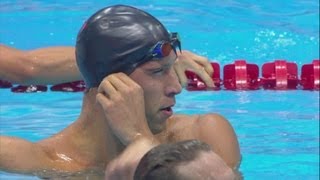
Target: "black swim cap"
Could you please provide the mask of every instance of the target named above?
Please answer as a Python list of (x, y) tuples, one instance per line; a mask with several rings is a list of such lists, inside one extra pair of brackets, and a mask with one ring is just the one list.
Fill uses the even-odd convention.
[(101, 9), (90, 17), (82, 27), (78, 35), (76, 45), (76, 58), (78, 66), (86, 84), (86, 88), (96, 87), (100, 84), (104, 77), (110, 74), (118, 72), (128, 72), (134, 69), (133, 65), (147, 54), (151, 47), (160, 41), (170, 41), (170, 34), (160, 21), (151, 15), (143, 11), (133, 7), (122, 5), (116, 5)]

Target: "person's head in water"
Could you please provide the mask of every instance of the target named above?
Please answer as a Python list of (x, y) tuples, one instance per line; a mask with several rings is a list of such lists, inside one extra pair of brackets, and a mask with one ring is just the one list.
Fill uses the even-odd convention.
[(212, 151), (209, 145), (205, 143), (198, 140), (187, 140), (176, 143), (168, 144), (163, 144), (155, 147), (143, 156), (138, 165), (135, 172), (134, 176), (134, 180), (183, 180), (210, 179), (232, 180), (236, 179), (235, 173), (225, 163), (219, 156)]
[(106, 76), (121, 72), (125, 74), (143, 89), (143, 93), (146, 117), (150, 130), (154, 133), (160, 133), (166, 126), (166, 120), (172, 116), (173, 112), (172, 108), (175, 104), (175, 95), (181, 92), (182, 87), (174, 70), (174, 64), (177, 58), (177, 46), (181, 51), (181, 46), (177, 33), (169, 33), (165, 27), (153, 16), (143, 11), (133, 7), (121, 5), (107, 7), (98, 11), (89, 18), (83, 26), (78, 35), (76, 46), (76, 59), (81, 73), (85, 81), (87, 89), (97, 88)]
[(76, 58), (78, 66), (88, 88), (97, 87), (103, 79), (106, 76), (113, 73), (122, 72), (129, 74), (133, 72), (136, 67), (152, 59), (158, 58), (159, 59), (168, 56), (172, 49), (175, 53), (177, 47), (181, 48), (177, 33), (169, 33), (165, 27), (153, 16), (143, 11), (133, 7), (122, 5), (116, 5), (101, 9), (90, 17), (84, 24), (79, 33), (76, 44)]

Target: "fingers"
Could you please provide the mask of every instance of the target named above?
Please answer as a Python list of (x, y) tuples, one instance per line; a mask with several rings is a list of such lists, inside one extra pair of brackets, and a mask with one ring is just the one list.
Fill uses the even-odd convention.
[(204, 82), (207, 86), (207, 87), (211, 88), (215, 86), (214, 85), (212, 78), (212, 75), (214, 71), (209, 60), (206, 58), (205, 57), (194, 54), (188, 51), (183, 51), (183, 53), (181, 55), (181, 60), (184, 64), (182, 67), (180, 64), (180, 69), (178, 65), (176, 66), (178, 66), (176, 71), (181, 83), (188, 83), (184, 74), (184, 77), (180, 71), (185, 70), (190, 70), (197, 74)]
[[(110, 81), (105, 81), (107, 80), (103, 81), (104, 82), (100, 84), (98, 88), (98, 93), (101, 93), (109, 97), (112, 95), (116, 94), (117, 90), (115, 86), (112, 85)], [(105, 93), (106, 92), (108, 93)]]
[(112, 100), (119, 99), (120, 95), (121, 97), (121, 92), (125, 89), (127, 89), (128, 85), (126, 84), (130, 84), (130, 81), (125, 77), (126, 75), (118, 73), (119, 74), (113, 74), (106, 77), (100, 84), (98, 88), (98, 93), (96, 96), (97, 101), (101, 104), (104, 109), (108, 109), (106, 108), (111, 105), (112, 101)]
[(99, 86), (98, 91), (98, 92), (102, 92), (104, 90), (111, 90), (111, 92), (118, 91), (126, 87), (128, 82), (129, 81), (125, 78), (123, 73), (118, 73), (116, 74), (112, 74), (104, 78), (104, 79)]
[(135, 135), (139, 133), (144, 134), (149, 134), (149, 130), (145, 114), (144, 93), (142, 88), (129, 77), (123, 73), (116, 73), (108, 76), (103, 79), (98, 88), (98, 92), (96, 96), (97, 103), (101, 105), (104, 111), (105, 116), (108, 123), (114, 133), (119, 139), (123, 145), (127, 145), (134, 139)]
[(209, 87), (211, 88), (215, 86), (214, 85), (213, 81), (211, 77), (212, 76), (208, 74), (204, 67), (199, 67), (201, 68), (197, 68), (195, 71), (196, 74), (204, 81), (208, 88)]
[(204, 70), (210, 75), (208, 76), (212, 76), (212, 75), (214, 71), (214, 70), (211, 65), (210, 61), (206, 58), (202, 56), (197, 55), (189, 52), (192, 59), (194, 59), (194, 61), (203, 67), (204, 67)]
[(107, 97), (108, 96), (103, 95), (102, 93), (98, 93), (96, 96), (96, 102), (97, 102), (101, 105), (104, 110), (107, 110), (108, 108), (112, 103)]
[(180, 68), (180, 66), (174, 66), (174, 69), (179, 79), (179, 81), (182, 87), (186, 87), (187, 86), (187, 82), (188, 80), (185, 73), (185, 70)]
[(210, 76), (212, 76), (214, 71), (213, 66), (212, 68), (210, 61), (209, 63), (208, 59), (204, 59), (206, 60), (204, 61), (197, 59), (196, 62), (200, 64), (208, 74)]
[(104, 78), (104, 79), (100, 84), (98, 88), (98, 93), (102, 93), (108, 96), (111, 96), (119, 92), (123, 92), (127, 90), (129, 86), (130, 87), (137, 87), (138, 85), (129, 77), (123, 73), (114, 73), (116, 74), (112, 74)]

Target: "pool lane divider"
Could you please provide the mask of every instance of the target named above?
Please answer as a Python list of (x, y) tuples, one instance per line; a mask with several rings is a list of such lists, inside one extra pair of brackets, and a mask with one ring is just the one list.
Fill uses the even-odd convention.
[[(317, 60), (313, 60), (311, 64), (304, 64), (301, 69), (301, 75), (299, 79), (298, 74), (298, 68), (297, 64), (293, 62), (289, 62), (285, 60), (276, 60), (273, 62), (269, 62), (262, 65), (262, 77), (259, 77), (259, 69), (258, 65), (254, 64), (248, 63), (244, 60), (235, 60), (233, 64), (228, 64), (223, 67), (223, 81), (220, 77), (220, 69), (219, 64), (215, 62), (211, 62), (212, 68), (213, 66), (215, 72), (212, 76), (215, 86), (212, 90), (218, 90), (222, 89), (227, 90), (257, 90), (263, 88), (263, 89), (280, 90), (292, 90), (296, 89), (311, 90), (319, 90), (319, 86), (320, 82), (319, 79), (320, 59), (315, 59)], [(186, 71), (188, 82), (186, 89), (190, 91), (195, 91), (208, 90), (208, 89), (202, 79), (194, 73), (190, 71)], [(225, 88), (220, 88), (223, 86)]]
[[(296, 63), (283, 60), (277, 60), (263, 64), (261, 69), (262, 71), (262, 77), (259, 77), (259, 68), (257, 64), (247, 63), (246, 60), (235, 60), (233, 64), (228, 64), (223, 67), (223, 79), (220, 78), (220, 65), (216, 62), (211, 62), (214, 72), (211, 77), (214, 83), (215, 87), (209, 89), (205, 84), (201, 78), (191, 71), (186, 71), (185, 73), (188, 80), (186, 90), (191, 91), (225, 90), (257, 90), (263, 88), (263, 89), (280, 90), (293, 90), (297, 89), (310, 90), (315, 90), (319, 91), (320, 83), (319, 77), (320, 63), (320, 59), (315, 59), (309, 64), (302, 65), (300, 79), (298, 76), (298, 67)], [(24, 92), (28, 93), (33, 92), (45, 92), (49, 89), (44, 85), (18, 85), (14, 87), (12, 83), (0, 79), (0, 88), (11, 88), (11, 91), (18, 93)], [(82, 81), (75, 81), (59, 84), (57, 84), (50, 87), (50, 91), (75, 92), (81, 92), (85, 90), (85, 83)]]

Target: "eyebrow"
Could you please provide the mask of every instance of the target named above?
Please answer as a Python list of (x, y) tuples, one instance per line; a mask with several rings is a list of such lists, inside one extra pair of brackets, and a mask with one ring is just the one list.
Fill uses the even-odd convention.
[(161, 64), (159, 67), (157, 64), (157, 67), (145, 67), (144, 69), (147, 71), (152, 71), (160, 69), (166, 69), (170, 68), (173, 64), (174, 63), (170, 64), (172, 63), (168, 63), (164, 64)]

